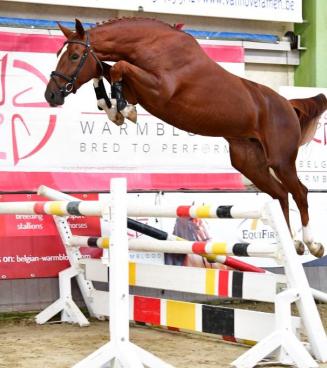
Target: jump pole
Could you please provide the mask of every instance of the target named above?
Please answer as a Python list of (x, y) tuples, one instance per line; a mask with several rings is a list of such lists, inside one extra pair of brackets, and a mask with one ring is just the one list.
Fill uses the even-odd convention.
[(112, 230), (110, 253), (109, 285), (110, 293), (109, 303), (110, 309), (110, 342), (106, 344), (80, 362), (73, 366), (73, 368), (100, 368), (107, 364), (111, 367), (132, 368), (144, 368), (144, 365), (150, 368), (173, 368), (173, 366), (164, 362), (160, 359), (129, 341), (129, 282), (127, 224), (127, 183), (125, 178), (118, 178), (111, 181), (111, 186), (112, 200), (111, 207), (103, 210), (103, 218), (109, 220), (112, 226)]
[[(230, 256), (222, 255), (203, 255), (209, 262), (213, 263), (217, 262), (231, 268), (241, 271), (264, 273), (267, 271), (263, 269), (237, 259)], [(147, 224), (144, 224), (132, 219), (128, 218), (128, 222), (127, 224), (128, 228), (143, 234), (149, 236), (158, 240), (187, 240), (167, 232), (156, 228)]]
[[(129, 239), (128, 242), (129, 250), (135, 251), (152, 252), (172, 253), (177, 254), (195, 254), (203, 256), (209, 256), (230, 255), (246, 257), (265, 257), (278, 258), (279, 247), (274, 245), (270, 245), (266, 243), (236, 243), (230, 245), (224, 242), (215, 241), (215, 240), (205, 242), (199, 241), (173, 240), (155, 240), (151, 238), (145, 238), (143, 239)], [(108, 248), (110, 243), (110, 239), (106, 237), (95, 238), (84, 236), (73, 236), (71, 239), (71, 246), (87, 247), (91, 245), (95, 245), (100, 248)]]
[[(251, 210), (247, 210), (241, 206), (219, 206), (212, 204), (205, 205), (181, 206), (163, 206), (153, 207), (145, 205), (141, 207), (137, 204), (132, 203), (127, 210), (128, 215), (134, 217), (142, 217), (147, 216), (151, 217), (186, 218), (215, 218), (234, 219), (239, 218), (254, 219), (261, 218), (262, 212), (260, 208), (256, 207)], [(64, 216), (102, 216), (104, 208), (111, 204), (105, 201), (87, 201), (75, 200), (73, 201), (37, 201), (15, 202), (4, 202), (0, 203), (0, 214), (20, 214), (29, 215), (38, 214)]]

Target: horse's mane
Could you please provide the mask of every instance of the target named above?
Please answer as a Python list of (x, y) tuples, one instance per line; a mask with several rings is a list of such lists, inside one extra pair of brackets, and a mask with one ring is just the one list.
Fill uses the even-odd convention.
[(108, 25), (119, 23), (132, 22), (152, 22), (157, 23), (161, 25), (166, 26), (178, 31), (182, 28), (180, 24), (177, 24), (171, 25), (159, 19), (154, 18), (140, 17), (125, 17), (117, 18), (117, 17), (105, 21), (99, 22), (96, 23), (96, 27), (102, 27)]

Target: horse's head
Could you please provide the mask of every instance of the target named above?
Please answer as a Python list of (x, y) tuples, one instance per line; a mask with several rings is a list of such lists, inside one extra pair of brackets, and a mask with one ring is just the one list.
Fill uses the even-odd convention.
[(102, 64), (94, 52), (90, 43), (89, 34), (88, 32), (84, 30), (82, 23), (76, 18), (75, 31), (74, 32), (59, 24), (59, 27), (67, 39), (64, 44), (61, 50), (58, 51), (59, 60), (57, 64), (56, 70), (51, 73), (51, 77), (45, 92), (45, 97), (48, 103), (54, 107), (63, 104), (66, 96), (71, 93), (75, 93), (79, 87), (91, 79), (99, 76), (103, 74)]

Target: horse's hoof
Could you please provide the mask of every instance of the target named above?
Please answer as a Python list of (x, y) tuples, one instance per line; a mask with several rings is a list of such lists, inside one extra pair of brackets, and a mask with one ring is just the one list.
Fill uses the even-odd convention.
[(321, 258), (324, 254), (324, 247), (321, 243), (315, 242), (310, 242), (307, 246), (311, 254), (318, 258)]
[(305, 247), (304, 243), (300, 240), (294, 240), (294, 244), (296, 251), (298, 255), (303, 255), (305, 251)]
[(116, 124), (117, 126), (121, 126), (124, 122), (125, 118), (124, 117), (121, 113), (117, 112), (117, 114), (115, 116), (112, 120), (112, 122)]
[(128, 119), (134, 123), (137, 123), (137, 112), (135, 106), (134, 108), (129, 114), (127, 117)]
[(126, 118), (131, 121), (135, 123), (137, 122), (137, 114), (136, 107), (133, 105), (127, 105), (124, 109), (119, 112)]

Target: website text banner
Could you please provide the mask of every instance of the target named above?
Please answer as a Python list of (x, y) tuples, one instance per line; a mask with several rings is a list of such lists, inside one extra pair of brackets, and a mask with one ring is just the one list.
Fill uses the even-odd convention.
[[(91, 82), (85, 85), (74, 95), (68, 96), (63, 107), (53, 108), (49, 107), (43, 96), (50, 72), (54, 69), (57, 61), (55, 52), (62, 46), (63, 39), (57, 36), (23, 34), (2, 32), (0, 36), (0, 68), (1, 72), (0, 101), (0, 191), (35, 190), (39, 184), (44, 184), (63, 190), (107, 191), (110, 177), (120, 175), (129, 177), (129, 189), (212, 189), (219, 188), (238, 189), (243, 188), (240, 175), (231, 167), (227, 142), (221, 138), (198, 136), (175, 128), (157, 119), (138, 106), (138, 124), (129, 122), (119, 127), (109, 121), (105, 114), (97, 109), (96, 100)], [(209, 45), (205, 44), (204, 51), (217, 62), (221, 62), (223, 66), (239, 74), (244, 70), (244, 53), (241, 47)]]
[[(298, 175), (300, 179), (309, 189), (316, 190), (327, 190), (327, 111), (325, 111), (320, 118), (314, 138), (307, 144), (300, 147), (296, 163)], [(288, 99), (303, 98), (311, 97), (321, 93), (325, 94), (327, 98), (327, 88), (297, 87), (280, 87), (280, 93)]]
[(302, 22), (302, 0), (151, 0), (153, 1), (143, 0), (136, 2), (133, 0), (126, 0), (122, 1), (116, 0), (108, 0), (104, 2), (111, 8), (137, 11), (141, 8), (146, 12), (178, 14), (197, 16), (206, 16), (226, 18), (233, 18), (277, 21), (294, 22)]
[(99, 0), (92, 2), (87, 2), (83, 0), (59, 0), (55, 1), (51, 0), (18, 0), (27, 3), (51, 4), (56, 5), (109, 9), (150, 12), (199, 16), (227, 18), (265, 20), (273, 21), (296, 22), (302, 22), (302, 0), (137, 0)]

